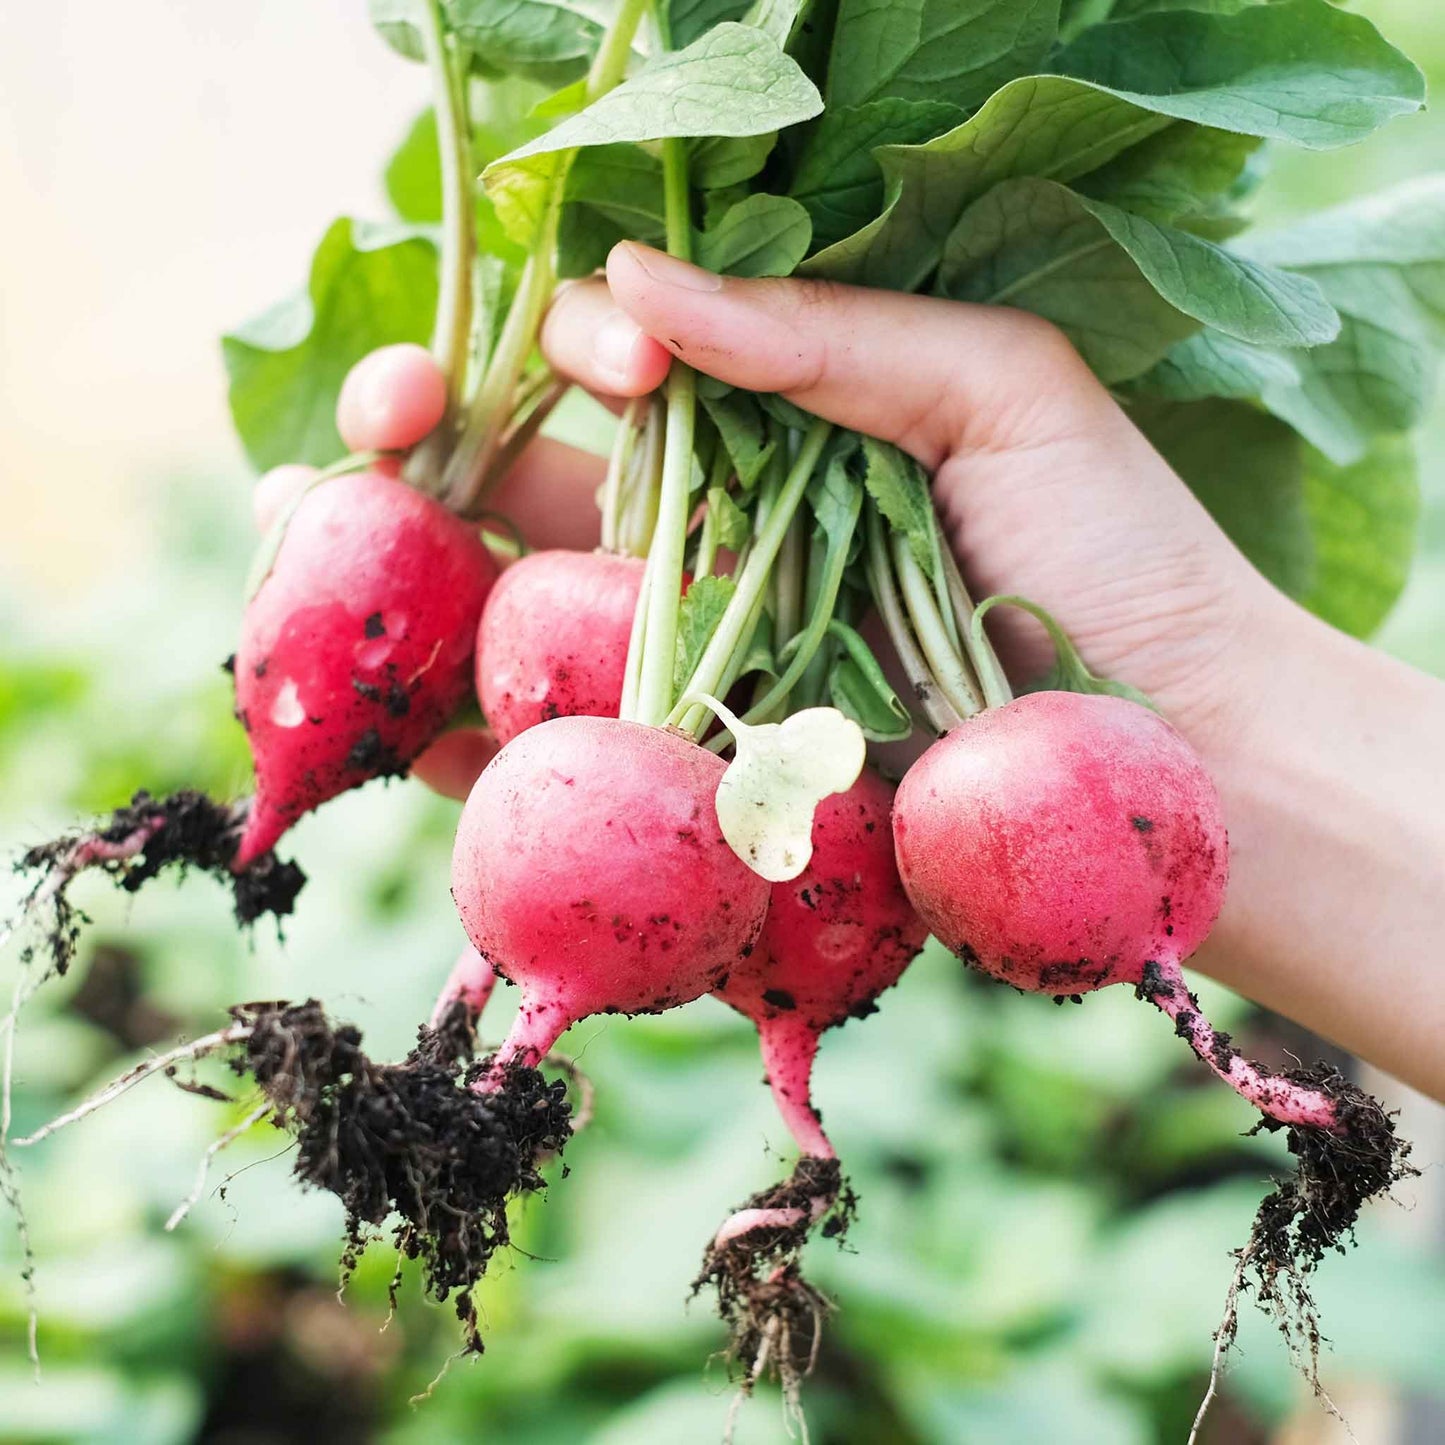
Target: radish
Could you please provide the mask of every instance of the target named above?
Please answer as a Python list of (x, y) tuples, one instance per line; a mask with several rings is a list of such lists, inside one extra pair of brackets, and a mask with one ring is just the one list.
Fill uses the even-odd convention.
[(852, 1206), (835, 1153), (811, 1100), (811, 1072), (822, 1033), (875, 1011), (875, 999), (896, 982), (924, 944), (927, 933), (904, 892), (896, 866), (890, 820), (895, 789), (878, 774), (866, 768), (848, 791), (826, 796), (814, 812), (811, 861), (795, 879), (773, 884), (768, 916), (753, 954), (734, 968), (717, 995), (756, 1024), (767, 1078), (779, 1112), (802, 1153), (790, 1179), (752, 1197), (722, 1225), (708, 1249), (695, 1289), (710, 1281), (717, 1287), (721, 1312), (733, 1330), (733, 1349), (750, 1371), (765, 1354), (784, 1372), (784, 1388), (796, 1388), (796, 1375), (805, 1371), (826, 1305), (798, 1272), (796, 1256), (814, 1224), (843, 1202), (824, 1230), (841, 1234)]
[(591, 1014), (661, 1012), (724, 985), (732, 969), (752, 951), (768, 905), (769, 887), (733, 853), (719, 831), (714, 798), (725, 766), (719, 758), (678, 734), (616, 719), (573, 717), (545, 722), (510, 741), (485, 770), (464, 807), (453, 856), (452, 889), (464, 925), (478, 952), (502, 977), (522, 988), (522, 1004), (516, 1023), (493, 1063), (494, 1084), (512, 1064), (536, 1065), (566, 1028)]
[(476, 654), (476, 687), (482, 710), (498, 742), (503, 745), (525, 729), (557, 716), (617, 717), (621, 701), (629, 638), (645, 565), (640, 558), (606, 553), (554, 550), (532, 553), (505, 570), (482, 611)]
[[(1327, 1065), (1276, 1073), (1248, 1060), (1203, 1017), (1180, 966), (1204, 940), (1221, 909), (1228, 871), (1226, 834), (1217, 792), (1202, 762), (1179, 734), (1151, 709), (1119, 696), (1039, 692), (984, 711), (956, 726), (913, 765), (897, 791), (893, 827), (899, 870), (912, 903), (935, 936), (975, 967), (1022, 990), (1071, 997), (1121, 982), (1165, 1013), (1202, 1062), (1264, 1114), (1264, 1128), (1285, 1127), (1300, 1172), (1263, 1203), (1240, 1264), (1254, 1268), (1260, 1298), (1312, 1325), (1312, 1307), (1299, 1277), (1349, 1233), (1363, 1204), (1408, 1172), (1405, 1146), (1383, 1108)], [(1231, 1337), (1236, 1276), (1225, 1326)]]
[(370, 471), (331, 478), (307, 493), (291, 516), (269, 572), (246, 610), (235, 666), (237, 713), (248, 733), (256, 763), (256, 792), (233, 863), (239, 870), (266, 853), (299, 816), (372, 777), (404, 772), (410, 761), (441, 732), (468, 692), (477, 622), (497, 568), (476, 530), (412, 487)]

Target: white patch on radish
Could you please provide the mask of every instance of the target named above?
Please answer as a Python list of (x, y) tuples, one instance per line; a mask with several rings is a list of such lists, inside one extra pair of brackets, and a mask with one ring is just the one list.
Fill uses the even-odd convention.
[(836, 708), (807, 708), (777, 724), (745, 725), (714, 698), (702, 698), (731, 731), (735, 740), (735, 755), (719, 785), (715, 805), (721, 830), (730, 847), (754, 872), (773, 883), (798, 878), (811, 860), (814, 811), (825, 796), (846, 791), (857, 781), (865, 762), (866, 741), (859, 726)]
[(271, 709), (271, 720), (277, 727), (290, 728), (299, 727), (306, 719), (306, 712), (300, 700), (298, 685), (294, 679), (287, 679), (278, 690)]

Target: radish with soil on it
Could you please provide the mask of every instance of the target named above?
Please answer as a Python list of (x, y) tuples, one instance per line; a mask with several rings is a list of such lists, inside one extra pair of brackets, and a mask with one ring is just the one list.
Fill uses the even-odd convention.
[[(721, 1313), (732, 1329), (732, 1351), (749, 1374), (768, 1357), (780, 1363), (813, 1356), (826, 1302), (802, 1277), (797, 1256), (820, 1220), (825, 1236), (841, 1237), (854, 1203), (810, 1095), (813, 1063), (823, 1032), (875, 1011), (877, 998), (896, 983), (926, 941), (927, 932), (905, 895), (895, 863), (891, 823), (894, 788), (874, 771), (865, 769), (851, 789), (825, 797), (814, 814), (812, 860), (796, 878), (774, 884), (766, 923), (752, 956), (732, 970), (717, 996), (753, 1021), (757, 1028), (768, 1086), (801, 1154), (790, 1178), (754, 1196), (722, 1225), (708, 1248), (695, 1290), (711, 1282), (717, 1289)], [(785, 1389), (797, 1385), (785, 1375)]]
[(597, 552), (544, 551), (526, 555), (503, 572), (482, 613), (476, 648), (476, 688), (483, 715), (500, 745), (547, 719), (564, 716), (616, 717), (620, 709), (630, 635), (645, 566), (640, 558)]
[[(963, 649), (950, 657), (922, 593), (910, 598), (912, 560), (904, 548), (881, 548), (881, 520), (873, 517), (871, 573), (882, 614), (919, 671), (915, 681), (937, 706), (952, 709), (941, 736), (909, 769), (898, 789), (892, 821), (899, 871), (910, 900), (930, 932), (972, 966), (1021, 990), (1074, 1000), (1110, 984), (1124, 984), (1166, 1014), (1200, 1060), (1263, 1115), (1259, 1127), (1284, 1130), (1299, 1170), (1263, 1201), (1241, 1261), (1219, 1337), (1221, 1355), (1233, 1338), (1238, 1285), (1247, 1267), (1260, 1301), (1274, 1310), (1316, 1390), (1317, 1329), (1304, 1277), (1327, 1251), (1343, 1247), (1364, 1205), (1409, 1173), (1408, 1150), (1383, 1107), (1326, 1063), (1277, 1073), (1249, 1060), (1203, 1016), (1181, 968), (1204, 941), (1221, 911), (1228, 874), (1228, 842), (1218, 794), (1202, 761), (1185, 740), (1132, 689), (1091, 676), (1052, 617), (1020, 598), (992, 598), (973, 608), (955, 571), (946, 579)], [(1046, 626), (1056, 647), (1055, 688), (1012, 699), (982, 627), (987, 610), (1004, 602), (1024, 607)], [(929, 665), (930, 650), (972, 684), (980, 709)]]

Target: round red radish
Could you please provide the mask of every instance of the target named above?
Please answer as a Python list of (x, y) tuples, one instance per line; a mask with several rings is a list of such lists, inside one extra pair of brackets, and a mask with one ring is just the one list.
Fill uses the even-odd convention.
[(514, 738), (482, 773), (464, 808), (453, 857), (452, 888), (466, 930), (482, 957), (522, 990), (522, 1009), (497, 1062), (536, 1064), (566, 1027), (591, 1014), (660, 1012), (718, 988), (753, 947), (768, 905), (769, 885), (744, 865), (724, 840), (716, 818), (715, 795), (725, 765), (716, 756), (676, 733), (614, 719), (575, 717), (547, 721)]
[(1072, 995), (1117, 982), (1139, 985), (1149, 962), (1188, 957), (1206, 937), (1221, 908), (1227, 876), (1227, 839), (1217, 793), (1203, 763), (1167, 721), (1137, 703), (1116, 697), (1041, 691), (977, 715), (934, 744), (911, 768), (898, 789), (893, 825), (899, 871), (914, 907), (941, 942), (993, 976), (1027, 991)]
[(233, 866), (240, 868), (267, 851), (297, 818), (327, 800), (376, 776), (399, 773), (444, 727), (469, 692), (476, 625), (497, 568), (475, 529), (412, 487), (370, 471), (322, 481), (296, 507), (267, 578), (247, 606), (235, 661), (236, 709), (250, 739), (256, 770), (256, 792)]
[(532, 553), (505, 570), (483, 610), (476, 652), (477, 693), (484, 715), (500, 744), (542, 721), (561, 716), (616, 716), (620, 706), (630, 634), (645, 565), (642, 559), (606, 553), (555, 550)]
[(894, 787), (867, 769), (849, 791), (824, 798), (814, 814), (812, 859), (797, 879), (772, 885), (768, 916), (753, 955), (733, 969), (718, 996), (752, 1020), (758, 1028), (766, 1073), (782, 1116), (805, 1154), (833, 1157), (810, 1101), (810, 1073), (821, 1033), (873, 1010), (873, 1000), (895, 983), (922, 947), (928, 932), (904, 893), (895, 860), (891, 821)]

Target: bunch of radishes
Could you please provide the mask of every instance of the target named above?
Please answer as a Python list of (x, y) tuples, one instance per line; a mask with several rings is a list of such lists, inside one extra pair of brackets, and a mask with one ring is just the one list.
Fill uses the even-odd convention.
[[(766, 400), (715, 389), (675, 363), (661, 397), (625, 415), (601, 495), (601, 551), (519, 551), (486, 508), (489, 490), (542, 425), (564, 387), (534, 355), (538, 324), (556, 278), (556, 227), (576, 149), (525, 147), (504, 193), (542, 217), (501, 326), (473, 302), (475, 199), (467, 153), (465, 45), (434, 3), (416, 9), (437, 85), (445, 206), (435, 361), (395, 351), (364, 362), (340, 394), (340, 432), (353, 455), (325, 470), (286, 466), (264, 477), (256, 502), (265, 530), (233, 661), (237, 713), (255, 757), (255, 795), (235, 806), (141, 796), (101, 827), (34, 850), (35, 897), (55, 910), (56, 968), (68, 961), (76, 922), (64, 892), (80, 870), (104, 867), (132, 888), (172, 861), (230, 874), (243, 920), (290, 909), (300, 878), (271, 852), (296, 820), (346, 790), (406, 769), (475, 703), (499, 748), (468, 796), (457, 831), (451, 889), (472, 947), (447, 981), (418, 1053), (396, 1065), (374, 1065), (315, 1008), (249, 1008), (211, 1041), (254, 1072), (274, 1113), (302, 1138), (301, 1177), (340, 1193), (360, 1225), (400, 1214), (402, 1247), (427, 1259), (435, 1292), (458, 1291), (476, 1343), (468, 1291), (506, 1234), (506, 1206), (568, 1134), (559, 1093), (541, 1080), (560, 1035), (589, 1015), (657, 1013), (714, 993), (756, 1024), (769, 1084), (801, 1157), (790, 1178), (746, 1203), (711, 1238), (699, 1280), (715, 1283), (748, 1379), (771, 1364), (790, 1382), (809, 1365), (826, 1302), (802, 1280), (798, 1255), (815, 1227), (837, 1232), (855, 1204), (811, 1096), (811, 1065), (826, 1031), (871, 1012), (932, 934), (972, 965), (1019, 989), (1065, 999), (1121, 982), (1167, 1013), (1200, 1059), (1289, 1135), (1303, 1172), (1248, 1247), (1263, 1285), (1334, 1244), (1402, 1165), (1389, 1119), (1359, 1092), (1323, 1070), (1277, 1075), (1248, 1062), (1202, 1018), (1180, 972), (1219, 914), (1228, 870), (1225, 825), (1210, 777), (1184, 740), (1142, 700), (1090, 688), (1012, 695), (973, 603), (934, 524), (926, 478), (902, 455)], [(866, 738), (901, 737), (913, 724), (855, 625), (872, 605), (936, 739), (895, 786), (863, 761)], [(577, 99), (601, 104), (623, 78), (643, 6), (620, 6)], [(517, 1019), (501, 1047), (469, 1067), (469, 1040), (497, 976), (520, 989)], [(668, 245), (689, 254), (687, 148), (670, 133), (658, 138), (663, 189), (684, 199), (682, 226), (669, 208)], [(327, 1154), (324, 1139), (354, 1139), (355, 1151)]]

